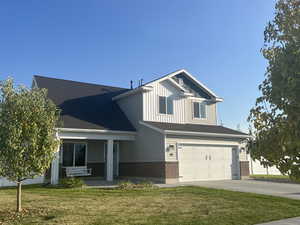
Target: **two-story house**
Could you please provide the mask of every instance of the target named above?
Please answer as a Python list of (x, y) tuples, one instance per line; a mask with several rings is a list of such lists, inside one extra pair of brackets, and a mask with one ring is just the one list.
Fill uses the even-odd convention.
[(105, 179), (110, 181), (117, 177), (125, 177), (146, 178), (168, 183), (182, 181), (211, 180), (224, 179), (237, 179), (241, 178), (239, 155), (240, 142), (248, 138), (247, 134), (217, 125), (217, 103), (224, 101), (185, 70), (179, 70), (133, 89), (127, 89), (38, 76), (34, 76), (33, 86), (48, 89), (48, 97), (61, 109), (62, 127), (58, 128), (57, 136), (61, 141), (61, 145), (57, 151), (56, 158), (52, 163), (49, 175), (52, 184), (57, 184), (60, 177), (68, 175), (88, 175)]

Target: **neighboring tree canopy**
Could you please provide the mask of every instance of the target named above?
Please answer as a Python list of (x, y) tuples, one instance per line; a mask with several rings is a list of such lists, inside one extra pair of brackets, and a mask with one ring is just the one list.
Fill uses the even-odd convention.
[(248, 145), (252, 158), (260, 160), (263, 165), (268, 166), (276, 166), (282, 173), (287, 174), (294, 178), (300, 178), (300, 0), (279, 0), (276, 4), (275, 18), (266, 27), (264, 34), (265, 45), (262, 50), (263, 55), (268, 62), (268, 66), (263, 83), (259, 86), (259, 90), (262, 92), (262, 96), (257, 99), (255, 107), (251, 111), (248, 119), (252, 124), (254, 128), (254, 138)]
[(59, 142), (56, 138), (56, 133), (55, 128), (59, 118), (59, 112), (53, 102), (47, 98), (47, 94), (45, 89), (28, 89), (22, 86), (14, 88), (12, 78), (0, 83), (0, 176), (4, 177), (11, 181), (17, 182), (18, 186), (18, 206), (17, 210), (20, 211), (21, 182), (28, 178), (32, 178), (38, 175), (43, 175), (50, 165), (55, 155)]

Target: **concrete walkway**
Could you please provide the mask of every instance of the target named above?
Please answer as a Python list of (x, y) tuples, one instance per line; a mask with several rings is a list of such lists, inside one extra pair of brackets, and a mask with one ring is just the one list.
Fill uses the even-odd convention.
[(277, 196), (295, 199), (300, 200), (300, 185), (291, 183), (279, 183), (266, 181), (246, 180), (223, 180), (219, 181), (208, 181), (186, 182), (174, 184), (161, 184), (158, 186), (163, 187), (188, 186), (198, 186), (212, 188), (230, 190), (234, 191), (247, 192), (261, 194)]
[(300, 223), (300, 217), (297, 217), (293, 218), (282, 220), (275, 221), (261, 224), (256, 224), (259, 225), (299, 225)]

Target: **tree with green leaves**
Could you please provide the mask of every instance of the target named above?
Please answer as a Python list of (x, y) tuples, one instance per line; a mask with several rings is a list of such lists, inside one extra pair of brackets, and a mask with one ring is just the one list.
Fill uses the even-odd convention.
[(266, 26), (264, 34), (264, 46), (261, 51), (264, 57), (268, 62), (265, 78), (259, 88), (262, 93), (261, 97), (257, 98), (255, 106), (251, 109), (248, 121), (250, 121), (253, 127), (253, 133), (254, 139), (249, 142), (248, 147), (252, 158), (260, 161), (263, 166), (275, 166), (284, 174), (288, 174), (291, 178), (300, 179), (300, 0), (278, 0), (275, 6), (275, 18)]
[(55, 128), (59, 119), (59, 112), (53, 102), (47, 98), (47, 94), (46, 90), (37, 88), (29, 89), (23, 86), (14, 87), (13, 79), (10, 79), (0, 82), (0, 176), (7, 178), (9, 180), (17, 183), (17, 211), (21, 212), (21, 185), (24, 180), (29, 178), (33, 178), (37, 176), (43, 175), (50, 165), (55, 156), (55, 152), (60, 142), (56, 139), (56, 132)]

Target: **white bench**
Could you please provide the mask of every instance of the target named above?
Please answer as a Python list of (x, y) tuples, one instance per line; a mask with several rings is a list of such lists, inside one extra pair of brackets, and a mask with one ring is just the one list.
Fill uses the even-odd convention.
[(66, 175), (67, 177), (84, 176), (90, 176), (92, 174), (92, 170), (91, 168), (83, 167), (66, 167)]

